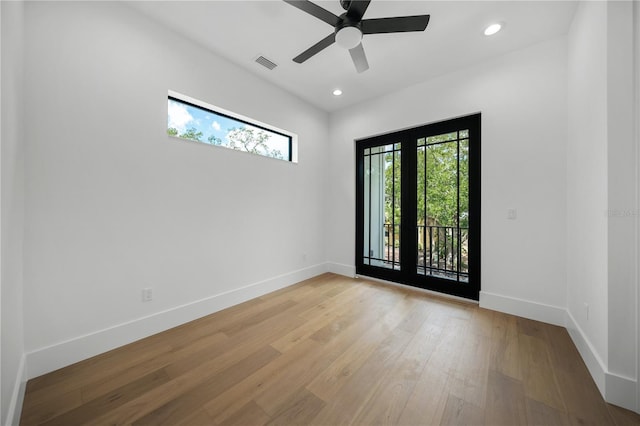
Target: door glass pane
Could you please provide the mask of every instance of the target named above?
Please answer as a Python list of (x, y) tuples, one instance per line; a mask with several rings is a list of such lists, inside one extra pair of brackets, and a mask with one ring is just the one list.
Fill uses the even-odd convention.
[(393, 269), (400, 269), (400, 232), (401, 192), (400, 181), (401, 159), (401, 144), (397, 143), (374, 147), (364, 151), (364, 227), (363, 264)]
[(416, 235), (418, 251), (416, 260), (418, 274), (462, 281), (468, 281), (468, 160), (468, 140), (458, 140), (460, 132), (450, 133), (426, 137), (423, 145), (419, 142), (417, 148), (417, 217)]

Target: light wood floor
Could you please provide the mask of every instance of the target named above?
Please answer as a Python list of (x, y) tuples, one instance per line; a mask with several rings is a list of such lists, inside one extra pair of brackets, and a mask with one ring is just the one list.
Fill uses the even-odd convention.
[(464, 424), (513, 425), (592, 424), (597, 425), (640, 424), (640, 416), (604, 403), (565, 329), (479, 308), (475, 305), (442, 299), (406, 289), (326, 274), (29, 381), (22, 413), (22, 424), (72, 425), (87, 424), (183, 425), (342, 424)]

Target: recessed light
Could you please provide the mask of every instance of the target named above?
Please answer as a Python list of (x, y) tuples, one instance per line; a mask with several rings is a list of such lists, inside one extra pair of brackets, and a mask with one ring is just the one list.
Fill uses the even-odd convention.
[(339, 96), (343, 94), (342, 90), (338, 89), (336, 89), (332, 92), (334, 96)]
[(502, 24), (498, 23), (496, 23), (489, 25), (484, 31), (484, 35), (489, 36), (493, 35), (500, 31), (502, 27)]

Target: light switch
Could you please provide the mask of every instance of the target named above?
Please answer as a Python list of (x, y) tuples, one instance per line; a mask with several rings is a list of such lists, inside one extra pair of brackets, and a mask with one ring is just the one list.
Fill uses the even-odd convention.
[(517, 217), (517, 210), (512, 208), (511, 208), (507, 210), (507, 218), (511, 220), (515, 220)]

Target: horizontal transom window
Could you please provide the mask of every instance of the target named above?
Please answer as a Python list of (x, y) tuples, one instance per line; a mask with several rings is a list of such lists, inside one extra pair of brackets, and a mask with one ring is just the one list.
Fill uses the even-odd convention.
[(168, 112), (167, 135), (179, 138), (232, 149), (291, 162), (296, 162), (295, 148), (296, 136), (290, 133), (242, 116), (174, 92), (169, 92), (168, 99)]

